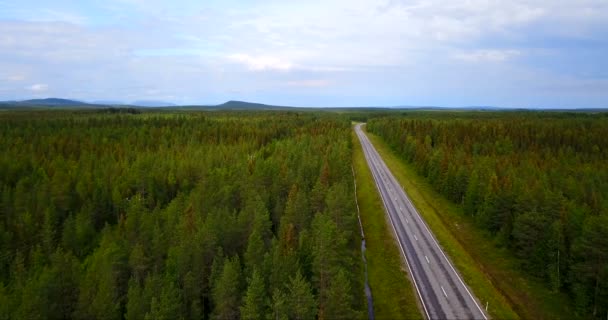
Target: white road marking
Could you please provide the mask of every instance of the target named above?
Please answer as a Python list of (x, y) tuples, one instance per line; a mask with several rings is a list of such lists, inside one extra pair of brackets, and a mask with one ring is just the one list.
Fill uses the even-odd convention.
[(428, 256), (425, 255), (425, 258), (427, 262), (427, 263), (431, 264), (430, 263)]
[(409, 224), (409, 222), (407, 218), (406, 220), (406, 224)]
[(415, 240), (417, 241), (418, 239), (416, 235), (414, 235)]
[(441, 288), (445, 297), (447, 298), (447, 294), (442, 285)]

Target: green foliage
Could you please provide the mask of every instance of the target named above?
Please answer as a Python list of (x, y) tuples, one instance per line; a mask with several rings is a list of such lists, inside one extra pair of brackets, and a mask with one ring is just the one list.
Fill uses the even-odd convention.
[(347, 263), (348, 259), (348, 254), (346, 251), (345, 242), (342, 234), (340, 234), (336, 225), (328, 215), (324, 214), (318, 214), (313, 222), (313, 240), (312, 251), (313, 259), (312, 263), (313, 279), (319, 293), (319, 304), (321, 316), (325, 314), (324, 310), (329, 303), (331, 303), (329, 295), (332, 279), (336, 277), (341, 266)]
[(85, 269), (83, 278), (80, 284), (80, 292), (74, 318), (81, 318), (118, 319), (122, 317), (121, 310), (121, 306), (123, 302), (123, 295), (122, 290), (126, 289), (128, 280), (127, 265), (127, 253), (121, 242), (116, 241), (116, 235), (108, 227), (104, 229), (99, 249), (84, 262)]
[(213, 288), (212, 295), (214, 306), (213, 317), (216, 319), (239, 319), (239, 307), (241, 303), (241, 294), (242, 290), (241, 277), (241, 267), (238, 257), (235, 257), (224, 262), (222, 271)]
[(585, 222), (583, 227), (581, 236), (577, 239), (573, 246), (574, 266), (573, 264), (572, 280), (575, 285), (574, 294), (579, 306), (583, 311), (590, 310), (593, 316), (602, 318), (608, 311), (607, 301), (608, 297), (608, 215), (605, 211), (602, 215), (589, 217)]
[(266, 251), (263, 239), (259, 233), (259, 231), (254, 229), (254, 230), (250, 235), (247, 248), (244, 255), (245, 262), (246, 268), (250, 272), (255, 269), (260, 269), (263, 267), (264, 257)]
[(152, 297), (149, 312), (145, 314), (145, 320), (153, 320), (157, 319), (161, 320), (178, 319), (183, 318), (180, 291), (175, 286), (173, 282), (165, 280), (162, 287), (159, 295)]
[(311, 285), (307, 280), (303, 278), (302, 274), (298, 271), (294, 277), (290, 278), (290, 282), (288, 288), (287, 300), (289, 305), (289, 318), (296, 320), (315, 319), (317, 308), (315, 298), (313, 295)]
[(0, 319), (5, 320), (10, 319), (11, 301), (11, 300), (7, 291), (6, 287), (2, 284), (0, 284)]
[(149, 297), (146, 297), (143, 293), (143, 289), (137, 282), (134, 277), (129, 282), (129, 286), (127, 296), (126, 312), (124, 318), (128, 320), (136, 320), (141, 318), (141, 316), (146, 314), (150, 308), (149, 303), (150, 305)]
[(342, 293), (347, 288), (349, 307), (355, 311), (364, 309), (352, 301), (361, 301), (363, 293), (358, 265), (360, 255), (350, 168), (351, 149), (349, 120), (338, 115), (288, 112), (223, 113), (149, 112), (132, 113), (68, 111), (5, 112), (0, 117), (0, 184), (0, 311), (11, 318), (143, 319), (259, 318), (264, 316), (311, 318), (318, 313), (317, 298), (333, 290), (330, 281), (325, 288), (318, 288), (312, 268), (317, 238), (313, 221), (322, 216), (335, 239), (322, 255), (334, 255), (341, 259), (325, 259), (323, 266), (334, 274), (342, 268), (346, 280), (335, 289)]
[(337, 272), (335, 277), (331, 279), (327, 294), (327, 304), (323, 311), (324, 311), (324, 319), (354, 319), (358, 318), (357, 314), (352, 307), (354, 300), (351, 291), (351, 287), (350, 280), (347, 278), (346, 273), (342, 268)]
[(243, 305), (240, 307), (241, 319), (246, 320), (253, 320), (262, 319), (266, 314), (266, 307), (268, 306), (268, 302), (266, 298), (266, 292), (263, 279), (257, 269), (254, 269), (247, 290), (243, 299)]
[(281, 290), (275, 289), (272, 296), (272, 303), (271, 307), (272, 311), (268, 316), (267, 319), (272, 320), (285, 320), (289, 319), (289, 310), (290, 306), (289, 306), (286, 294)]

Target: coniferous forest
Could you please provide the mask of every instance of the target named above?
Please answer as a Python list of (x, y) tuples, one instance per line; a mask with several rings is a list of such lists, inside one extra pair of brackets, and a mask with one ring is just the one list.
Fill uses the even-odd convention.
[(564, 292), (569, 295), (579, 314), (586, 318), (594, 317), (603, 318), (608, 314), (608, 118), (604, 115), (537, 113), (487, 114), (483, 115), (457, 114), (430, 114), (376, 119), (369, 122), (368, 130), (380, 136), (407, 162), (411, 163), (415, 168), (439, 193), (462, 207), (464, 214), (473, 216), (478, 225), (492, 235), (498, 245), (508, 248), (520, 259), (520, 267), (527, 273), (542, 280), (548, 288)]
[(365, 315), (360, 248), (351, 165), (351, 124), (349, 119), (327, 114), (283, 112), (207, 113), (60, 111), (7, 112), (0, 116), (0, 318), (27, 319), (264, 319), (359, 318)]
[(368, 121), (367, 129), (383, 139), (442, 195), (463, 209), (499, 246), (509, 249), (527, 275), (541, 280), (548, 289), (568, 295), (582, 318), (602, 318), (608, 311), (608, 119), (605, 115), (553, 113), (387, 113), (378, 111), (350, 113), (274, 111), (210, 112), (127, 109), (54, 111), (2, 111), (0, 121), (0, 319), (357, 319), (366, 317), (363, 270), (351, 162), (353, 147), (351, 120)]

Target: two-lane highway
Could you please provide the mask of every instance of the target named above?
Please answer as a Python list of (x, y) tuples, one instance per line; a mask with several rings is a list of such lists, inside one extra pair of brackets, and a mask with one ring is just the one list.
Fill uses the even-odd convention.
[(488, 319), (479, 305), (437, 242), (435, 238), (401, 187), (367, 137), (361, 129), (361, 124), (356, 124), (355, 130), (360, 141), (369, 167), (372, 173), (390, 220), (422, 306), (424, 314), (428, 319)]

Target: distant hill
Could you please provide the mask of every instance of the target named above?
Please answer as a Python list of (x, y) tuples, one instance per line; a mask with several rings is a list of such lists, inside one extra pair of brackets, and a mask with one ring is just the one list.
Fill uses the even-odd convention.
[(5, 106), (18, 107), (79, 107), (96, 108), (108, 106), (124, 106), (147, 107), (175, 107), (176, 105), (170, 102), (149, 100), (141, 100), (130, 103), (125, 103), (118, 101), (96, 101), (91, 103), (75, 100), (59, 98), (48, 98), (44, 99), (34, 99), (18, 101), (1, 101), (0, 104)]
[(0, 101), (0, 107), (4, 109), (23, 108), (68, 108), (72, 109), (81, 108), (102, 108), (113, 107), (126, 108), (149, 107), (165, 108), (170, 109), (177, 108), (183, 110), (254, 110), (285, 111), (289, 110), (306, 111), (321, 110), (335, 112), (373, 112), (418, 111), (504, 111), (508, 112), (521, 111), (569, 112), (601, 113), (608, 112), (608, 108), (570, 108), (566, 109), (552, 108), (507, 108), (491, 106), (474, 106), (476, 105), (457, 107), (425, 106), (403, 105), (383, 106), (321, 107), (303, 107), (283, 106), (232, 100), (216, 105), (177, 105), (170, 102), (154, 100), (140, 100), (129, 103), (111, 100), (102, 100), (90, 102), (85, 102), (76, 100), (59, 98), (47, 98), (45, 99), (16, 100), (8, 101)]
[(65, 107), (88, 106), (95, 106), (85, 102), (74, 100), (58, 98), (48, 98), (44, 99), (33, 99), (17, 101), (4, 101), (0, 102), (0, 104), (9, 106), (22, 107)]
[(89, 104), (81, 101), (67, 99), (57, 98), (47, 98), (45, 99), (35, 99), (25, 100), (17, 102), (18, 104), (29, 105), (35, 105), (56, 106), (72, 106), (81, 105), (85, 105)]
[(212, 108), (224, 109), (239, 110), (277, 110), (292, 109), (293, 107), (284, 106), (280, 106), (270, 105), (258, 103), (254, 103), (242, 101), (232, 100), (219, 105), (212, 106)]

